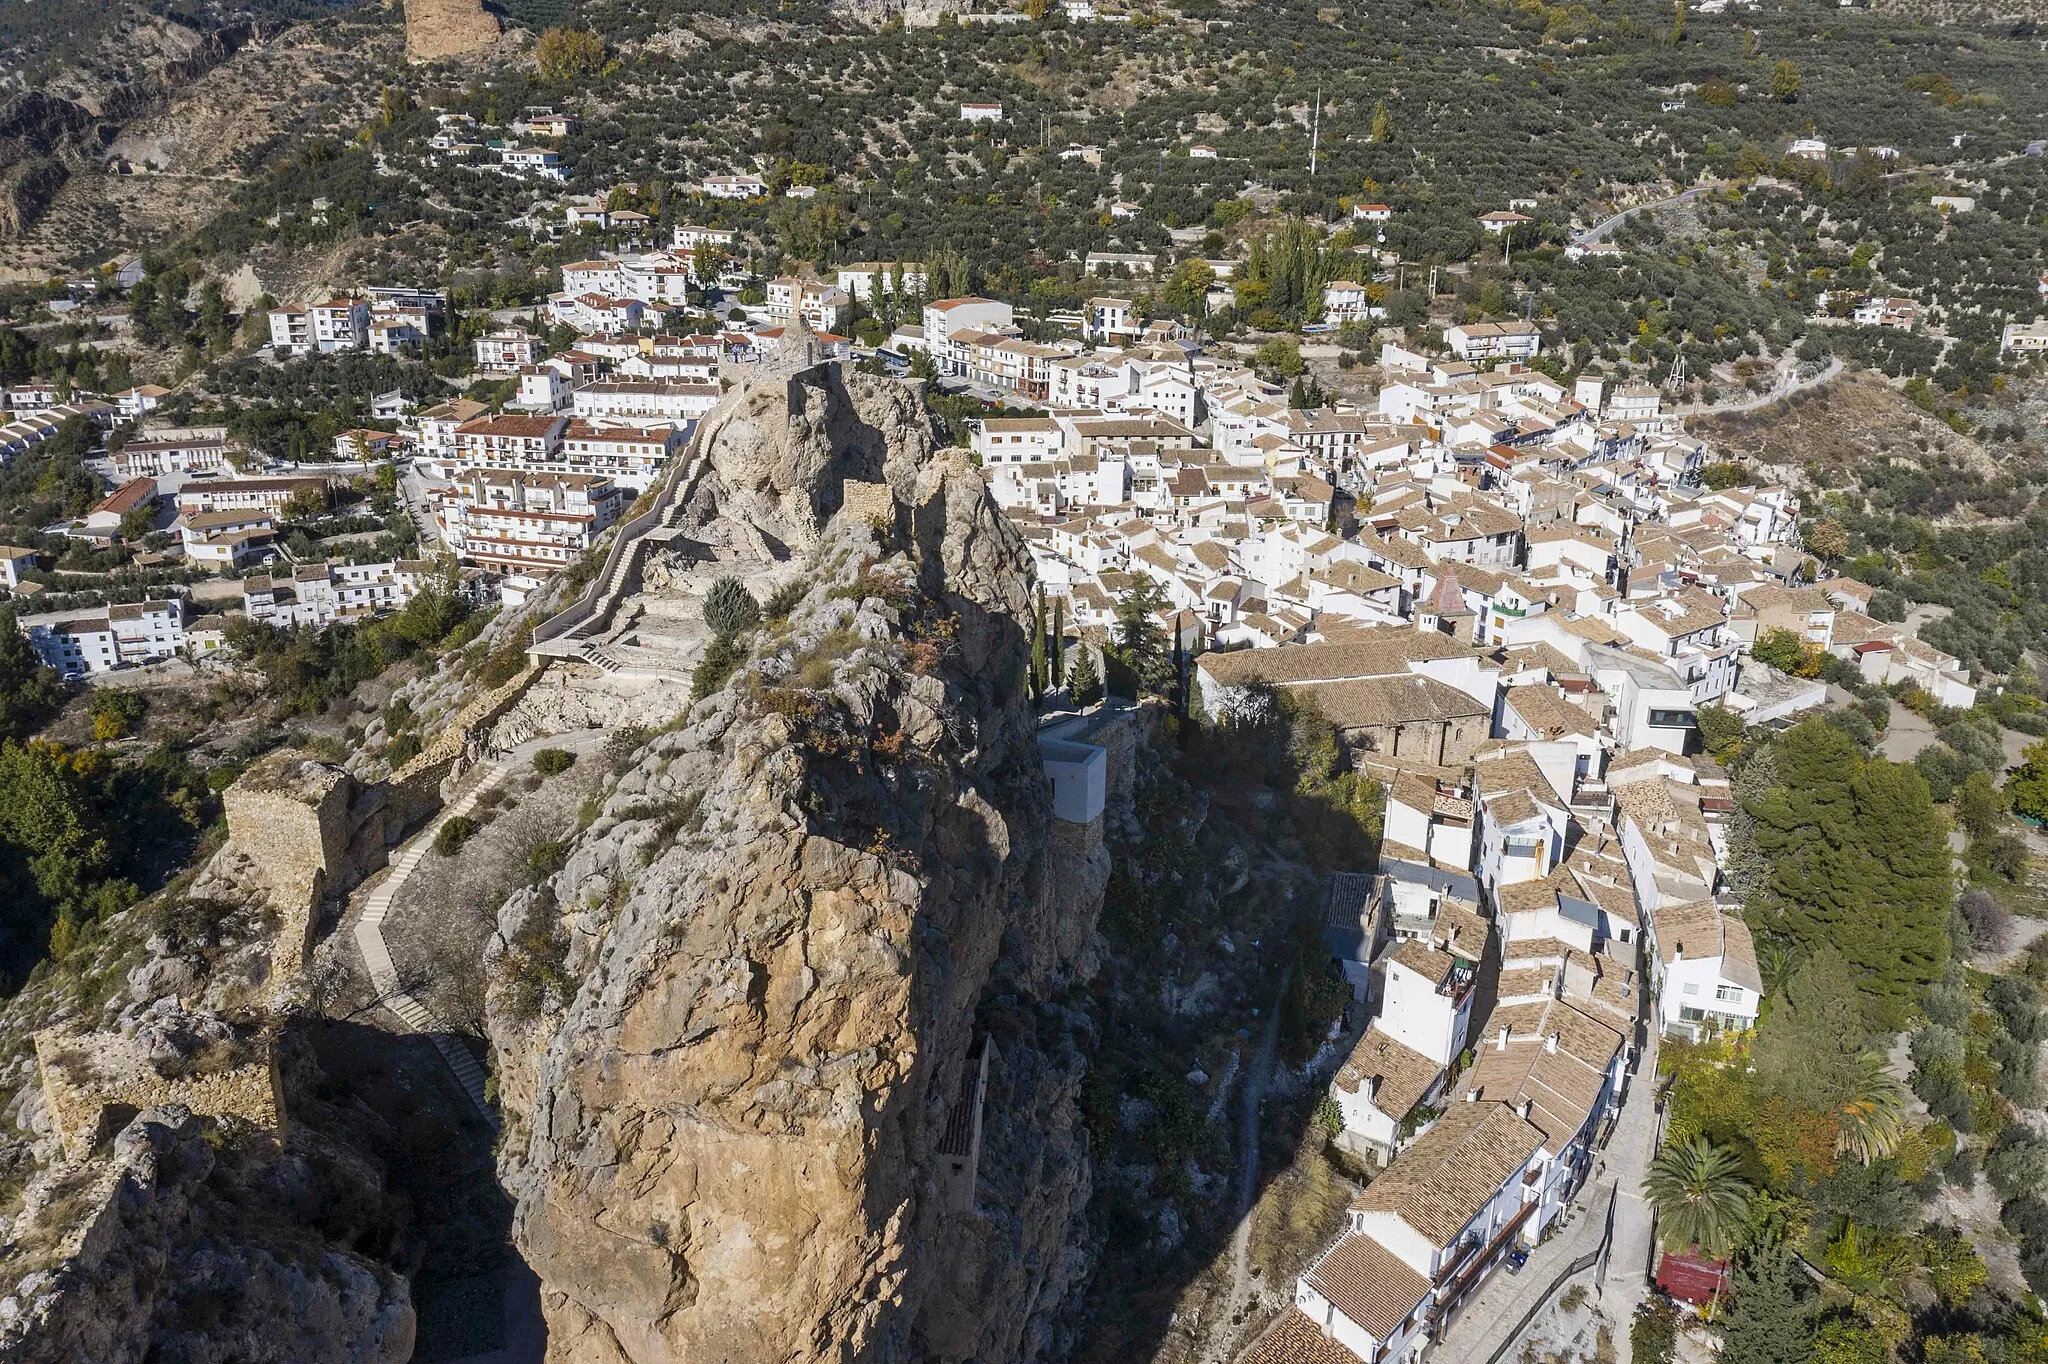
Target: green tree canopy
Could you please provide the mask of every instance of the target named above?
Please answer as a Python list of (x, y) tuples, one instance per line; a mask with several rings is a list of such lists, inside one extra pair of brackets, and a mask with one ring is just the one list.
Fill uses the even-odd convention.
[(1921, 775), (1909, 765), (1864, 758), (1852, 739), (1821, 720), (1811, 719), (1783, 733), (1772, 745), (1779, 782), (1747, 810), (1754, 821), (1757, 847), (1770, 869), (1761, 894), (1752, 900), (1752, 917), (1802, 951), (1830, 945), (1855, 969), (1865, 988), (1882, 1002), (1888, 1017), (1900, 1018), (1915, 996), (1942, 976), (1948, 953), (1947, 919), (1952, 891), (1946, 833)]
[(65, 700), (65, 687), (58, 673), (44, 665), (27, 638), (20, 633), (12, 608), (0, 608), (0, 738), (24, 738), (55, 714)]
[(1719, 1320), (1722, 1359), (1749, 1364), (1807, 1364), (1814, 1336), (1813, 1310), (1788, 1250), (1774, 1239), (1754, 1247), (1737, 1264), (1728, 1304)]

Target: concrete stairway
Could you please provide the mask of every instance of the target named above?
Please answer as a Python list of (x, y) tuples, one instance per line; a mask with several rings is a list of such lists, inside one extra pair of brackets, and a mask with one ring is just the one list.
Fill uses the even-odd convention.
[(431, 850), (436, 837), (449, 819), (471, 812), (482, 794), (500, 784), (512, 770), (508, 764), (498, 761), (482, 768), (480, 777), (401, 848), (390, 864), (387, 876), (366, 894), (363, 914), (355, 927), (355, 939), (373, 984), (386, 1008), (411, 1031), (426, 1035), (440, 1053), (481, 1117), (494, 1129), (499, 1125), (486, 1096), (486, 1074), (471, 1052), (446, 1024), (435, 1018), (422, 1002), (401, 988), (394, 962), (383, 939), (382, 926), (392, 909), (399, 891)]

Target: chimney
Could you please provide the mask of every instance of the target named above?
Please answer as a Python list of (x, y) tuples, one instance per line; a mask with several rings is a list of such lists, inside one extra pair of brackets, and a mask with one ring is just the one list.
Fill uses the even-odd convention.
[(1469, 1103), (1473, 1103), (1477, 1101), (1479, 1097), (1479, 1090), (1476, 1086), (1465, 1091), (1464, 1096), (1464, 1100)]
[(1532, 1105), (1530, 1100), (1525, 1097), (1517, 1103), (1515, 1110), (1520, 1119), (1527, 1121), (1530, 1115)]
[(1546, 1036), (1545, 1041), (1545, 1050), (1549, 1053), (1555, 1053), (1558, 1047), (1559, 1035), (1556, 1031)]
[(1505, 1051), (1509, 1040), (1509, 1025), (1503, 1024), (1498, 1034), (1496, 1047), (1497, 1051)]

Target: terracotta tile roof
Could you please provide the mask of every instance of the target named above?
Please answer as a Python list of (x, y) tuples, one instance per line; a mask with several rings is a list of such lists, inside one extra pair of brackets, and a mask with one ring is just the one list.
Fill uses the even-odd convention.
[(558, 416), (529, 416), (502, 415), (495, 417), (474, 419), (458, 426), (456, 434), (535, 439), (549, 438), (567, 425), (566, 419)]
[(1521, 789), (1490, 797), (1485, 802), (1485, 807), (1490, 820), (1496, 826), (1511, 827), (1537, 818), (1540, 813), (1533, 799), (1525, 789)]
[(1518, 791), (1529, 793), (1532, 797), (1561, 805), (1565, 803), (1560, 792), (1556, 792), (1540, 767), (1524, 748), (1513, 747), (1498, 750), (1474, 764), (1475, 787), (1485, 804), (1486, 798)]
[(1720, 973), (1727, 981), (1761, 993), (1762, 987), (1752, 934), (1743, 920), (1719, 911), (1709, 900), (1667, 905), (1652, 912), (1651, 924), (1660, 960), (1669, 965), (1682, 952), (1691, 959), (1721, 957)]
[(1555, 938), (1544, 938), (1522, 939), (1506, 943), (1503, 949), (1503, 964), (1526, 960), (1563, 959), (1572, 949), (1569, 944)]
[(1481, 1101), (1452, 1104), (1444, 1116), (1351, 1202), (1354, 1211), (1394, 1214), (1439, 1249), (1448, 1247), (1496, 1193), (1525, 1167), (1530, 1157), (1544, 1145), (1545, 1133), (1523, 1120), (1507, 1104)]
[(1489, 716), (1490, 708), (1467, 694), (1434, 679), (1413, 674), (1307, 684), (1303, 689), (1313, 694), (1325, 717), (1340, 729), (1365, 729), (1397, 724), (1437, 722)]
[(1392, 954), (1391, 960), (1416, 973), (1434, 985), (1440, 986), (1449, 979), (1458, 959), (1416, 940), (1410, 939), (1401, 941)]
[(1592, 716), (1583, 708), (1569, 702), (1549, 685), (1530, 684), (1507, 688), (1505, 700), (1520, 718), (1543, 739), (1554, 739), (1569, 735), (1592, 737), (1598, 734), (1598, 728)]
[(1225, 685), (1244, 685), (1257, 682), (1296, 683), (1408, 675), (1410, 662), (1476, 655), (1474, 650), (1443, 635), (1400, 626), (1379, 626), (1345, 632), (1339, 639), (1278, 649), (1203, 654), (1199, 664), (1215, 682)]
[(1342, 561), (1310, 574), (1310, 579), (1336, 589), (1364, 594), (1399, 587), (1399, 580), (1365, 564), (1351, 561)]
[(1370, 1084), (1369, 1098), (1377, 1109), (1400, 1122), (1422, 1101), (1445, 1070), (1429, 1058), (1381, 1030), (1377, 1021), (1367, 1028), (1331, 1083), (1347, 1093), (1358, 1093), (1362, 1085)]
[[(1625, 1041), (1622, 1032), (1559, 998), (1498, 1007), (1488, 1025), (1492, 1035), (1474, 1042), (1474, 1063), (1460, 1080), (1459, 1093), (1475, 1095), (1479, 1100), (1529, 1105), (1529, 1122), (1543, 1133), (1543, 1147), (1555, 1156), (1588, 1121), (1604, 1087), (1606, 1074)], [(1501, 1028), (1509, 1029), (1506, 1045), (1498, 1041)]]
[(1482, 959), (1491, 934), (1491, 925), (1478, 911), (1476, 906), (1469, 905), (1447, 894), (1439, 902), (1431, 936), (1438, 947), (1475, 961)]
[(1430, 1290), (1430, 1282), (1368, 1235), (1347, 1235), (1326, 1251), (1303, 1277), (1338, 1310), (1378, 1341), (1384, 1342), (1416, 1309)]
[(1289, 1306), (1271, 1330), (1240, 1358), (1240, 1364), (1363, 1364), (1353, 1352), (1322, 1332), (1321, 1328), (1300, 1311)]
[(157, 495), (157, 487), (153, 478), (141, 477), (127, 482), (91, 508), (91, 512), (119, 515), (154, 502)]
[(1503, 970), (1498, 977), (1496, 988), (1496, 998), (1505, 1001), (1555, 995), (1556, 969), (1549, 965), (1534, 965)]
[(1579, 665), (1552, 645), (1541, 641), (1512, 647), (1502, 651), (1506, 662), (1523, 666), (1545, 668), (1553, 675), (1576, 675), (1582, 672)]

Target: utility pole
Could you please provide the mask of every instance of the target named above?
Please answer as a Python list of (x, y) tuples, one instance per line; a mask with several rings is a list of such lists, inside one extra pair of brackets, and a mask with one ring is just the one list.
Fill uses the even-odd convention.
[(1319, 146), (1320, 99), (1320, 81), (1317, 88), (1314, 112), (1312, 120), (1312, 133), (1310, 174), (1313, 179), (1317, 173)]

